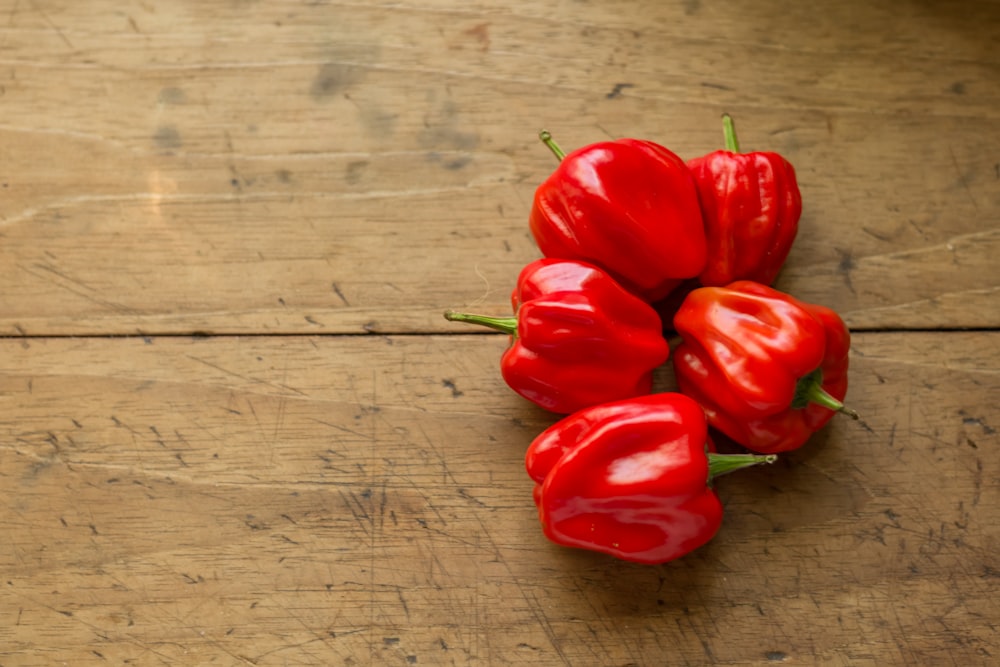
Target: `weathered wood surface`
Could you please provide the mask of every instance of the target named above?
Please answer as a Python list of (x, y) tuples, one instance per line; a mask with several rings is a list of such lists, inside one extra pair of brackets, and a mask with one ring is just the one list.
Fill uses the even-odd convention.
[(744, 148), (781, 150), (798, 168), (806, 208), (799, 240), (778, 286), (841, 310), (856, 329), (990, 327), (999, 325), (1000, 161), (993, 147), (1000, 143), (1000, 6), (993, 2), (826, 3), (822, 10), (786, 0), (737, 5), (698, 2), (407, 2), (391, 4), (220, 0), (155, 3), (8, 1), (0, 16), (0, 143), (3, 175), (0, 202), (0, 330), (11, 335), (160, 332), (413, 332), (454, 330), (439, 317), (442, 308), (476, 303), (502, 312), (519, 267), (537, 255), (525, 225), (534, 188), (553, 169), (552, 158), (534, 137), (541, 126), (550, 128), (567, 148), (621, 135), (652, 138), (691, 158), (720, 146), (720, 112), (735, 114)]
[(554, 419), (505, 390), (494, 367), (501, 336), (30, 340), (2, 342), (0, 385), (0, 528), (0, 665), (111, 664), (532, 664), (655, 665), (767, 663), (850, 665), (986, 664), (999, 655), (1000, 583), (1000, 434), (1000, 333), (898, 333), (855, 336), (851, 400), (864, 411), (864, 424), (838, 419), (804, 449), (769, 468), (743, 472), (719, 483), (728, 514), (716, 541), (688, 557), (662, 567), (637, 566), (550, 545), (538, 529), (522, 455), (532, 436)]
[[(800, 3), (784, 0), (743, 3), (563, 0), (357, 2), (228, 0), (153, 2), (2, 0), (0, 15), (0, 666), (119, 664), (516, 665), (987, 665), (1000, 660), (1000, 467), (994, 454), (1000, 444), (1000, 154), (1000, 4), (993, 2)], [(469, 332), (440, 318), (448, 306), (507, 313), (507, 296), (520, 267), (538, 255), (525, 224), (534, 189), (554, 165), (534, 133), (545, 126), (568, 148), (613, 136), (649, 137), (690, 158), (718, 147), (722, 111), (735, 115), (743, 148), (779, 150), (796, 165), (805, 203), (801, 232), (778, 287), (839, 309), (855, 331), (849, 398), (865, 421), (836, 420), (807, 447), (777, 464), (720, 481), (728, 516), (719, 537), (696, 554), (659, 568), (640, 567), (548, 544), (539, 532), (522, 459), (527, 444), (555, 418), (512, 395), (496, 372), (503, 337)], [(656, 389), (673, 386), (664, 367)]]

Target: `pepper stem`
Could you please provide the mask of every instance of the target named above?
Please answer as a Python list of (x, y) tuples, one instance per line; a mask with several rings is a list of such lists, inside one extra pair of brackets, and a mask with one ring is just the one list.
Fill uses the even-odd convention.
[(795, 409), (801, 409), (810, 403), (814, 403), (829, 409), (846, 415), (855, 420), (861, 419), (859, 413), (845, 405), (822, 388), (822, 381), (823, 377), (821, 368), (816, 370), (800, 379), (797, 384), (795, 394), (791, 407)]
[(727, 112), (722, 115), (725, 147), (728, 151), (739, 153), (739, 146), (734, 124), (732, 118)]
[(743, 468), (764, 463), (770, 464), (777, 460), (777, 455), (721, 454), (710, 452), (707, 455), (709, 462), (709, 482), (717, 477)]
[(560, 161), (564, 159), (565, 153), (554, 140), (550, 132), (546, 130), (541, 130), (539, 134), (539, 138), (550, 150), (555, 156)]
[(449, 310), (444, 313), (445, 320), (463, 322), (481, 325), (516, 337), (517, 329), (517, 317), (495, 317), (473, 314), (461, 313)]

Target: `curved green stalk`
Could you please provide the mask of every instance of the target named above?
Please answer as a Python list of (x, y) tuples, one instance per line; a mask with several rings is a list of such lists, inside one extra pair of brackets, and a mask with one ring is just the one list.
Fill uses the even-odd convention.
[(473, 314), (461, 313), (453, 311), (446, 311), (444, 314), (445, 319), (452, 321), (465, 322), (479, 325), (514, 336), (517, 336), (517, 318), (513, 316), (511, 317), (495, 317)]

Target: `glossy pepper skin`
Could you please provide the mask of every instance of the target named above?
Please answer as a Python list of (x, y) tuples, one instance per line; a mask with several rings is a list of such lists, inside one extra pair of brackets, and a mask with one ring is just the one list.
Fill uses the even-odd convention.
[(548, 257), (580, 260), (595, 264), (607, 271), (626, 288), (650, 302), (663, 298), (684, 279), (699, 275), (706, 263), (706, 240), (698, 196), (693, 177), (682, 159), (664, 147), (649, 141), (628, 139), (591, 144), (564, 155), (546, 131), (541, 136), (561, 161), (557, 169), (537, 188), (529, 219), (530, 229), (541, 252)]
[(557, 413), (567, 414), (591, 405), (650, 393), (653, 370), (665, 362), (670, 349), (663, 336), (660, 318), (652, 307), (627, 291), (605, 272), (595, 266), (583, 262), (543, 258), (530, 263), (522, 269), (512, 296), (515, 317), (497, 318), (450, 312), (445, 315), (450, 320), (481, 324), (511, 334), (511, 344), (501, 359), (501, 372), (507, 384), (518, 394), (544, 408)]
[(754, 452), (770, 453), (788, 451), (802, 446), (812, 434), (826, 424), (837, 411), (859, 418), (841, 403), (846, 394), (850, 335), (840, 316), (826, 307), (801, 302), (788, 295), (753, 281), (738, 281), (725, 287), (702, 287), (691, 292), (674, 317), (674, 327), (683, 340), (674, 350), (674, 367), (680, 391), (693, 398), (704, 408), (709, 424)]
[(769, 285), (773, 283), (786, 259), (795, 239), (802, 210), (802, 201), (793, 166), (779, 154), (772, 152), (740, 153), (731, 118), (725, 114), (724, 121), (726, 148), (688, 161), (687, 165), (694, 176), (704, 217), (707, 240), (707, 262), (699, 277), (700, 284), (707, 286), (724, 286), (737, 280), (750, 280)]
[(775, 457), (718, 454), (707, 452), (707, 425), (700, 405), (679, 393), (661, 393), (591, 407), (559, 421), (534, 439), (525, 456), (528, 475), (535, 481), (534, 498), (545, 536), (557, 544), (602, 552), (621, 559), (653, 565), (676, 559), (707, 543), (719, 531), (724, 508), (710, 485), (713, 477), (756, 463), (773, 461)]

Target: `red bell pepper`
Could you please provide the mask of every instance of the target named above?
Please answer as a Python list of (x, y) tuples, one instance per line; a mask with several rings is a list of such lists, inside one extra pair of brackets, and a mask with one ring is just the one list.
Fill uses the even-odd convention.
[(484, 325), (511, 335), (511, 344), (502, 357), (501, 372), (507, 384), (517, 393), (540, 406), (557, 413), (570, 413), (591, 405), (649, 393), (652, 385), (652, 371), (666, 361), (670, 349), (663, 336), (660, 318), (652, 307), (627, 291), (605, 272), (595, 266), (583, 262), (543, 258), (524, 266), (512, 295), (514, 317), (498, 318), (448, 311), (446, 319)]
[(850, 335), (840, 316), (826, 307), (801, 302), (788, 295), (752, 281), (738, 281), (726, 287), (702, 287), (691, 292), (674, 318), (674, 327), (683, 340), (674, 351), (674, 367), (680, 391), (692, 397), (704, 408), (709, 424), (751, 450), (766, 453), (786, 451), (800, 447), (838, 411), (857, 419), (858, 415), (841, 403), (846, 393)]
[(558, 544), (603, 552), (621, 559), (657, 565), (680, 557), (707, 543), (719, 531), (724, 507), (711, 486), (715, 476), (757, 463), (774, 461), (775, 456), (722, 455), (707, 451), (708, 429), (702, 409), (692, 399), (677, 393), (660, 393), (591, 407), (561, 420), (536, 437), (526, 453), (526, 471), (535, 482), (534, 497), (545, 536)]
[(684, 161), (668, 149), (649, 141), (628, 139), (591, 144), (565, 155), (546, 131), (541, 138), (561, 160), (560, 165), (536, 190), (529, 220), (531, 231), (540, 250), (547, 257), (575, 259), (592, 263), (607, 271), (626, 288), (650, 302), (664, 297), (684, 279), (696, 276), (706, 267), (706, 245), (703, 221), (694, 180)]
[(723, 115), (726, 148), (687, 162), (697, 184), (707, 237), (707, 262), (699, 277), (701, 284), (708, 286), (723, 286), (738, 280), (751, 280), (768, 285), (772, 284), (788, 255), (796, 236), (802, 209), (802, 202), (794, 169), (790, 163), (777, 153), (771, 152), (740, 153), (732, 119)]

